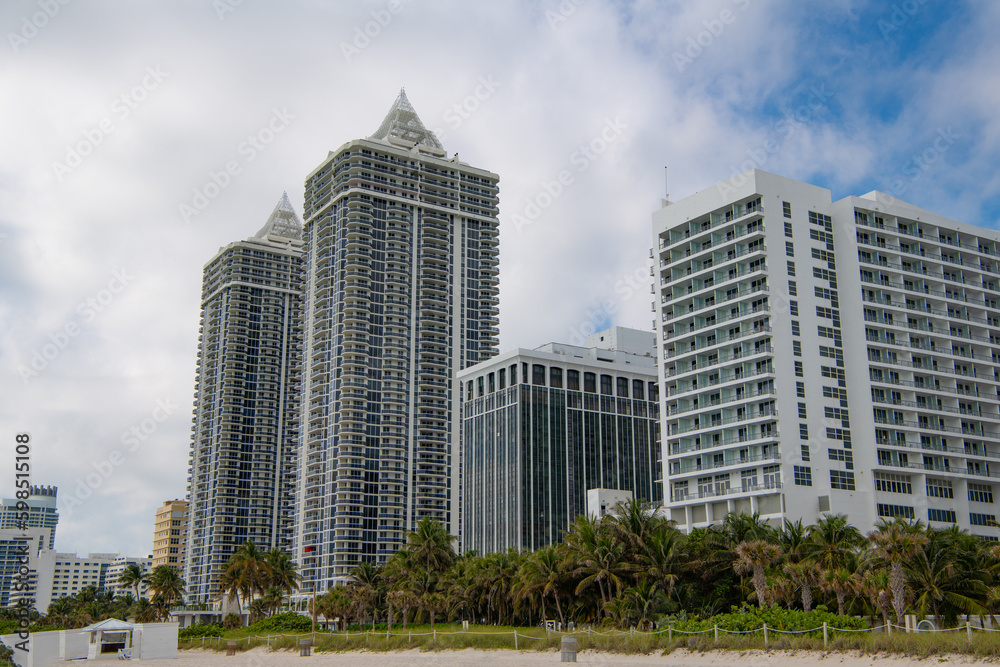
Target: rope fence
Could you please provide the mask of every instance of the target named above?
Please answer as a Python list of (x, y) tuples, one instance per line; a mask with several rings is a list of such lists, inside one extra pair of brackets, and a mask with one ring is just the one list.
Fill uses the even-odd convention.
[[(465, 630), (449, 632), (433, 630), (429, 632), (377, 632), (373, 630), (337, 633), (333, 632), (319, 632), (319, 637), (342, 638), (348, 641), (364, 634), (366, 644), (371, 637), (386, 638), (406, 638), (409, 643), (416, 637), (439, 637), (463, 635), (490, 637), (513, 636), (514, 648), (520, 649), (520, 640), (548, 641), (554, 636), (594, 636), (611, 638), (640, 635), (653, 636), (666, 634), (671, 642), (675, 634), (691, 636), (713, 633), (716, 643), (720, 633), (730, 635), (752, 635), (762, 633), (764, 644), (768, 644), (770, 635), (774, 633), (784, 635), (800, 635), (823, 632), (824, 649), (829, 647), (830, 633), (873, 633), (881, 631), (892, 636), (894, 629), (909, 634), (945, 633), (965, 631), (971, 643), (974, 631), (991, 633), (1000, 632), (1000, 629), (975, 626), (966, 621), (965, 626), (941, 629), (933, 628), (903, 627), (891, 623), (869, 628), (858, 629), (832, 627), (826, 623), (816, 628), (801, 630), (781, 630), (764, 625), (760, 628), (740, 631), (716, 627), (703, 630), (691, 631), (675, 629), (673, 623), (664, 628), (647, 632), (632, 628), (628, 631), (620, 630), (596, 631), (591, 628), (563, 631), (546, 628), (545, 637), (511, 631), (483, 632)], [(191, 648), (193, 643), (199, 642), (203, 648), (208, 640), (210, 646), (221, 647), (223, 642), (238, 644), (246, 642), (248, 649), (252, 641), (265, 642), (269, 647), (272, 640), (287, 638), (300, 639), (313, 636), (312, 632), (303, 634), (251, 635), (242, 638), (232, 639), (215, 636), (180, 638), (178, 642), (189, 642), (186, 648)]]

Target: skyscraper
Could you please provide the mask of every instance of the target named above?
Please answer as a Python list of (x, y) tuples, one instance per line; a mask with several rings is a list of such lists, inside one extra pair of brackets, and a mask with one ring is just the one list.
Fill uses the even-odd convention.
[[(0, 530), (7, 529), (11, 530), (30, 527), (39, 527), (47, 529), (47, 539), (42, 547), (50, 550), (54, 549), (54, 539), (59, 516), (57, 510), (57, 487), (49, 486), (31, 485), (29, 490), (27, 501), (21, 501), (15, 498), (6, 499), (0, 499)], [(27, 504), (27, 510), (18, 509), (18, 502), (23, 502)], [(27, 521), (23, 520), (27, 512)]]
[(152, 561), (151, 565), (154, 569), (161, 565), (167, 565), (181, 572), (184, 572), (184, 560), (187, 526), (187, 518), (188, 502), (180, 500), (165, 501), (155, 514)]
[(439, 520), (457, 534), (459, 525), (458, 434), (458, 399), (454, 372), (495, 355), (498, 341), (498, 175), (448, 157), (436, 136), (425, 128), (402, 91), (379, 128), (370, 138), (350, 141), (329, 155), (305, 180), (306, 295), (300, 454), (296, 496), (296, 550), (306, 591), (316, 582), (321, 590), (346, 577), (360, 561), (381, 561), (405, 543), (405, 532), (424, 516)]
[(1000, 260), (1000, 234), (939, 216), (879, 192), (832, 201), (829, 190), (759, 171), (752, 171), (662, 208), (653, 217), (657, 283), (656, 321), (661, 351), (660, 378), (663, 385), (664, 493), (673, 519), (686, 530), (720, 520), (729, 512), (758, 512), (771, 521), (803, 518), (807, 524), (828, 513), (844, 513), (863, 530), (880, 519), (900, 516), (937, 524), (956, 524), (985, 539), (998, 540), (994, 499), (1000, 452)]
[(188, 483), (189, 510), (184, 573), (190, 602), (205, 602), (217, 595), (220, 569), (240, 544), (249, 539), (261, 548), (290, 547), (294, 466), (298, 427), (298, 392), (301, 338), (302, 257), (301, 223), (284, 194), (265, 224), (255, 236), (223, 247), (206, 265), (204, 271), (195, 408)]

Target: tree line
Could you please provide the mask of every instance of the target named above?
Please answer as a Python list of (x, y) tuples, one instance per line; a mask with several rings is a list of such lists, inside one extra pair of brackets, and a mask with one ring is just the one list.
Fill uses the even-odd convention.
[(843, 515), (825, 515), (812, 526), (786, 520), (776, 529), (758, 515), (730, 514), (719, 524), (682, 534), (670, 520), (657, 516), (649, 502), (637, 500), (619, 506), (604, 518), (580, 516), (572, 523), (562, 543), (530, 552), (511, 550), (500, 553), (456, 555), (453, 536), (431, 519), (423, 519), (408, 536), (407, 544), (380, 566), (366, 561), (355, 568), (349, 585), (334, 587), (317, 599), (317, 612), (329, 619), (338, 618), (360, 623), (434, 623), (441, 620), (524, 626), (553, 621), (649, 628), (668, 619), (705, 618), (749, 605), (772, 606), (809, 611), (820, 603), (841, 615), (864, 616), (874, 624), (893, 622), (902, 626), (905, 613), (934, 617), (938, 627), (956, 622), (958, 616), (1000, 613), (1000, 548), (956, 527), (934, 528), (917, 521), (883, 520), (865, 535)]

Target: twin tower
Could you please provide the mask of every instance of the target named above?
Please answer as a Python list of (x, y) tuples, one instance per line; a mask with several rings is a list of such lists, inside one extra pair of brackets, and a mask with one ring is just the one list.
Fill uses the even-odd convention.
[(461, 400), (455, 372), (495, 356), (498, 344), (498, 175), (449, 158), (401, 92), (378, 130), (369, 138), (350, 141), (331, 153), (305, 180), (304, 225), (284, 195), (258, 234), (224, 247), (205, 265), (188, 491), (190, 505), (185, 574), (191, 604), (207, 602), (217, 597), (222, 566), (243, 541), (289, 550), (300, 567), (303, 591), (327, 589), (363, 561), (381, 562), (404, 544), (406, 532), (424, 517), (433, 517), (457, 534), (461, 519), (457, 414)]

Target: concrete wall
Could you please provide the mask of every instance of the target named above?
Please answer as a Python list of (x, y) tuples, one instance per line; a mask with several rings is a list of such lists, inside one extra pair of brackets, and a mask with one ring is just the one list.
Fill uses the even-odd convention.
[(59, 631), (60, 637), (60, 656), (65, 659), (69, 660), (87, 658), (89, 647), (89, 633), (70, 630)]
[(17, 634), (1, 636), (0, 640), (14, 651), (13, 661), (19, 667), (46, 667), (63, 661), (60, 657), (60, 631), (49, 631), (51, 632), (34, 633), (30, 634), (29, 652), (26, 653), (15, 648), (15, 644), (21, 641)]

